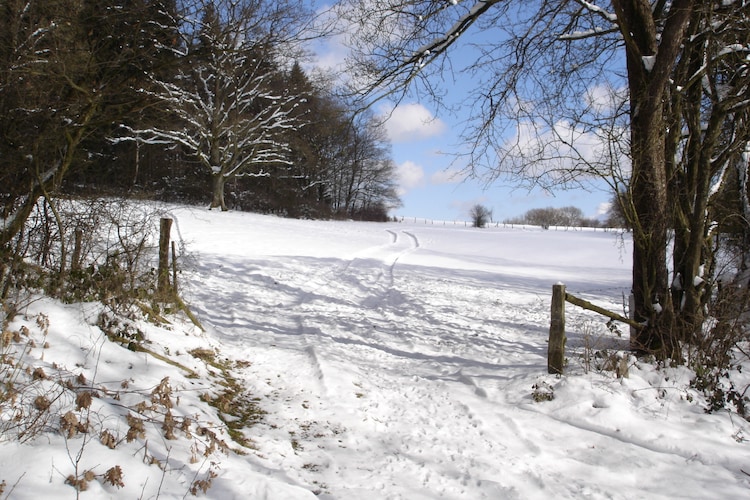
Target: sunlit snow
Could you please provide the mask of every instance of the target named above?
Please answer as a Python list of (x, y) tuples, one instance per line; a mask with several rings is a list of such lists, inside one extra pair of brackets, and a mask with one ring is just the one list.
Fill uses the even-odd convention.
[[(631, 240), (614, 232), (492, 227), (481, 230), (451, 223), (372, 223), (293, 220), (250, 214), (172, 207), (176, 235), (184, 240), (188, 254), (181, 256), (181, 292), (206, 329), (205, 334), (183, 322), (160, 328), (142, 323), (150, 348), (194, 369), (202, 376), (196, 379), (159, 360), (103, 340), (96, 323), (96, 305), (61, 305), (48, 299), (34, 302), (9, 327), (28, 324), (33, 336), (41, 334), (32, 321), (40, 311), (49, 316), (48, 350), (33, 349), (38, 366), (64, 365), (73, 373), (83, 373), (93, 386), (128, 380), (130, 389), (153, 387), (167, 375), (181, 399), (174, 412), (194, 413), (199, 420), (216, 417), (200, 400), (209, 368), (185, 353), (193, 348), (213, 349), (236, 364), (233, 375), (267, 413), (262, 421), (244, 432), (254, 445), (243, 455), (230, 453), (190, 462), (190, 439), (160, 440), (158, 425), (148, 429), (148, 442), (122, 443), (113, 451), (93, 439), (46, 436), (24, 444), (5, 441), (0, 448), (0, 463), (11, 499), (76, 498), (76, 492), (64, 482), (82, 448), (81, 471), (91, 467), (100, 474), (116, 463), (122, 466), (124, 488), (94, 482), (79, 498), (184, 498), (195, 477), (203, 477), (211, 466), (216, 475), (204, 497), (220, 499), (456, 499), (611, 498), (615, 499), (742, 498), (750, 493), (749, 423), (725, 412), (706, 414), (701, 396), (687, 387), (690, 374), (685, 368), (659, 369), (629, 357), (629, 378), (618, 378), (593, 355), (627, 348), (628, 328), (620, 327), (622, 337), (607, 328), (605, 318), (567, 306), (568, 373), (560, 378), (545, 373), (551, 286), (561, 281), (574, 294), (620, 313), (630, 287)], [(102, 398), (101, 416), (116, 412), (116, 403)], [(532, 394), (542, 388), (553, 400), (536, 402)], [(103, 420), (121, 435), (126, 430), (120, 421)], [(143, 463), (148, 454), (156, 456), (165, 467)]]

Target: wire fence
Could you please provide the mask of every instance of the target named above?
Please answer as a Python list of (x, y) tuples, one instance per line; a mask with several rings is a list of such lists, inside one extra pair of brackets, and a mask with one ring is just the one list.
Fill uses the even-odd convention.
[[(540, 230), (561, 231), (568, 231), (617, 232), (624, 230), (621, 228), (606, 227), (558, 226), (545, 226), (526, 224), (517, 224), (498, 221), (493, 221), (482, 226), (486, 228), (528, 229)], [(474, 227), (474, 222), (466, 220), (439, 220), (424, 218), (401, 216), (394, 217), (395, 222), (440, 226), (451, 226)]]

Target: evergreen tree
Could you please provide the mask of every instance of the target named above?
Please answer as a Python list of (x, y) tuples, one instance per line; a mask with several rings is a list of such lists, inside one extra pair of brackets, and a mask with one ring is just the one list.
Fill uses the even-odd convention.
[(0, 152), (2, 191), (2, 215), (6, 222), (0, 229), (0, 246), (5, 246), (20, 231), (39, 198), (54, 195), (71, 171), (80, 166), (80, 155), (84, 142), (106, 131), (111, 123), (133, 111), (139, 104), (130, 89), (154, 59), (153, 47), (133, 42), (131, 32), (122, 33), (131, 26), (120, 26), (119, 19), (137, 18), (140, 11), (129, 11), (130, 2), (107, 2), (100, 4), (91, 1), (67, 0), (21, 2), (12, 0), (2, 3), (3, 13), (0, 30), (0, 118)]

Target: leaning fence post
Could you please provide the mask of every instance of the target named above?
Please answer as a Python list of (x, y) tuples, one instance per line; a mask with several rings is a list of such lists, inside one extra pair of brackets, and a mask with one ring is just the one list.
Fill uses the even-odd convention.
[(565, 285), (561, 283), (553, 285), (552, 294), (550, 328), (548, 350), (548, 373), (555, 374), (562, 374), (564, 365), (565, 349), (566, 338), (565, 337)]
[(159, 260), (158, 262), (157, 289), (159, 293), (167, 293), (170, 289), (169, 262), (169, 247), (171, 226), (173, 221), (169, 218), (162, 218), (160, 222)]

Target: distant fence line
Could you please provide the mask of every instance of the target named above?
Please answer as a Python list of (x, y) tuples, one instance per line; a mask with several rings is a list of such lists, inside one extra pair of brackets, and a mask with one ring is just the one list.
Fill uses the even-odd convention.
[[(485, 225), (485, 227), (507, 228), (516, 229), (542, 229), (554, 231), (601, 231), (606, 232), (623, 230), (621, 228), (603, 227), (564, 226), (543, 226), (527, 224), (517, 224), (494, 221)], [(397, 216), (395, 218), (397, 222), (407, 222), (417, 224), (449, 226), (456, 226), (473, 227), (473, 221), (457, 220), (448, 221), (446, 220), (436, 220), (424, 218), (413, 217)]]

